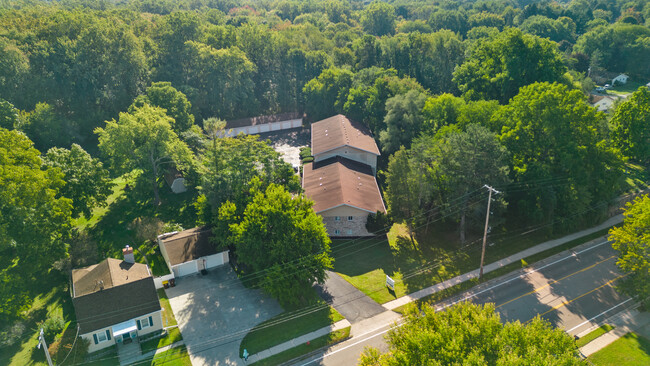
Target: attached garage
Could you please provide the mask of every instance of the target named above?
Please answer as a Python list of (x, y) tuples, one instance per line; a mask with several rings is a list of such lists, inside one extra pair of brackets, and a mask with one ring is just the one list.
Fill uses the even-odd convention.
[(215, 250), (214, 245), (210, 242), (211, 230), (205, 227), (198, 227), (193, 229), (187, 230), (180, 232), (175, 232), (159, 235), (158, 241), (161, 252), (170, 270), (174, 275), (174, 277), (181, 277), (198, 273), (204, 269), (209, 269), (223, 265), (229, 262), (228, 251), (218, 252)]

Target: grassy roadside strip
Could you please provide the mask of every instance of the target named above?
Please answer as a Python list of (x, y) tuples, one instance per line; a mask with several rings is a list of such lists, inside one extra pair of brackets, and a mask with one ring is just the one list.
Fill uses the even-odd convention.
[(333, 332), (327, 335), (322, 336), (310, 341), (310, 344), (303, 344), (251, 364), (257, 366), (270, 366), (282, 364), (286, 362), (319, 350), (325, 347), (328, 347), (341, 342), (349, 338), (349, 335), (351, 327), (347, 327)]
[[(333, 324), (345, 318), (333, 308), (321, 301), (319, 303), (296, 311), (288, 311), (280, 314), (258, 325), (248, 332), (240, 344), (239, 354), (242, 355), (245, 348), (250, 355), (255, 354), (297, 337)], [(309, 313), (310, 309), (318, 309), (314, 311)], [(304, 315), (300, 315), (304, 312), (308, 312)]]
[(650, 364), (650, 340), (633, 332), (631, 332), (620, 338), (604, 348), (590, 356), (588, 359), (593, 365), (600, 366), (610, 365), (625, 366), (647, 365)]
[(580, 338), (576, 342), (576, 347), (580, 348), (586, 345), (595, 339), (608, 332), (615, 328), (615, 327), (608, 324), (603, 324), (598, 328)]
[[(533, 264), (539, 261), (577, 246), (607, 235), (611, 228), (607, 228), (568, 242), (558, 246), (525, 258), (520, 261), (520, 263), (515, 262), (490, 272), (485, 273), (482, 280), (473, 279), (451, 287), (444, 290), (422, 298), (416, 301), (417, 306), (427, 303), (434, 303), (438, 302), (467, 290), (479, 284), (517, 270), (523, 268), (529, 267), (529, 263)], [(402, 315), (405, 305), (392, 310)]]

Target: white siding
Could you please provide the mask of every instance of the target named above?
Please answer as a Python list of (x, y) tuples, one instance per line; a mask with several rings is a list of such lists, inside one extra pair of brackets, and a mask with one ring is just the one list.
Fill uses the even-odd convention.
[(228, 263), (229, 259), (228, 255), (228, 251), (223, 251), (225, 252), (218, 253), (210, 256), (204, 257), (206, 260), (206, 268), (208, 269), (223, 265), (227, 263)]
[(225, 131), (224, 137), (232, 137), (236, 136), (240, 133), (248, 134), (256, 134), (287, 129), (297, 128), (302, 126), (302, 119), (293, 119), (295, 120), (282, 121), (252, 126), (248, 126), (233, 128)]
[[(115, 338), (113, 337), (112, 330), (112, 326), (100, 329), (87, 333), (81, 334), (80, 337), (89, 341), (88, 353), (95, 352), (114, 345), (116, 344)], [(152, 326), (136, 331), (138, 336), (142, 336), (149, 333), (163, 329), (161, 310), (131, 319), (134, 321), (150, 317), (151, 315), (153, 322)], [(95, 344), (93, 334), (105, 333), (108, 329), (112, 339)]]
[(373, 172), (376, 172), (377, 155), (361, 150), (351, 147), (347, 146), (343, 146), (314, 156), (314, 161), (317, 162), (325, 160), (332, 157), (339, 156), (368, 165), (372, 168)]
[(180, 264), (173, 266), (173, 272), (175, 276), (176, 277), (180, 277), (196, 273), (198, 272), (198, 267), (195, 259), (194, 261), (191, 261)]

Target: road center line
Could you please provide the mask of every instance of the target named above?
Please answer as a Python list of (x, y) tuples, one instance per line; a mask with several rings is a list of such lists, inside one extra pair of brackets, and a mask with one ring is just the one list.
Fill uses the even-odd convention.
[(495, 307), (497, 308), (501, 307), (526, 296), (530, 295), (561, 281), (572, 276), (588, 270), (595, 267), (600, 264), (617, 257), (615, 256), (611, 256), (592, 265), (579, 270), (557, 280), (551, 281), (544, 285), (534, 289), (529, 292), (519, 296), (515, 298), (505, 302)]
[[(537, 315), (541, 316), (540, 317), (567, 305), (577, 300), (598, 290), (606, 286), (610, 285), (614, 282), (628, 275), (629, 274), (625, 274), (617, 277), (609, 281), (604, 284), (593, 289), (571, 300), (567, 301), (562, 301), (562, 303), (553, 307), (549, 310), (543, 313)], [(529, 319), (526, 323), (531, 321), (533, 319)]]

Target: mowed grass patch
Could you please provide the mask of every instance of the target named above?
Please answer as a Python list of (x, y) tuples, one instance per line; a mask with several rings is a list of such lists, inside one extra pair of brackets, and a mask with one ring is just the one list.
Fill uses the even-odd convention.
[(344, 319), (342, 315), (322, 301), (319, 301), (311, 305), (294, 311), (286, 311), (262, 323), (251, 329), (241, 342), (239, 354), (243, 356), (243, 350), (246, 349), (250, 355), (257, 353), (305, 334), (333, 324), (338, 321)]
[(629, 366), (650, 365), (650, 340), (632, 332), (627, 334), (589, 357), (588, 359), (593, 365), (602, 366), (608, 366), (612, 365), (621, 366)]
[[(395, 224), (384, 238), (333, 241), (334, 270), (349, 282), (377, 302), (381, 304), (428, 287), (479, 268), (482, 242), (481, 237), (469, 238), (467, 244), (462, 247), (454, 242), (453, 232), (446, 235), (418, 233), (411, 239), (405, 224)], [(485, 257), (485, 264), (489, 264), (548, 240), (541, 230), (537, 231), (502, 233), (489, 240)], [(484, 280), (497, 277), (565, 250), (607, 234), (608, 228), (526, 258), (523, 262), (512, 264), (484, 276)], [(466, 289), (468, 285), (458, 285), (427, 298), (426, 301), (437, 301)], [(395, 280), (395, 290), (389, 290), (386, 286), (386, 274)], [(470, 287), (478, 283), (474, 280)]]
[(327, 347), (343, 341), (350, 337), (349, 335), (351, 327), (347, 327), (314, 339), (308, 344), (304, 343), (285, 351), (262, 360), (253, 363), (250, 365), (261, 366), (272, 366), (279, 365), (318, 350), (324, 347)]
[(155, 355), (149, 362), (143, 361), (136, 363), (137, 365), (166, 366), (192, 366), (192, 364), (189, 355), (185, 346), (176, 347), (164, 352)]
[(165, 327), (174, 326), (172, 325), (178, 325), (169, 302), (169, 300), (164, 289), (158, 289), (157, 291), (159, 300), (161, 305), (162, 310), (163, 326)]
[(580, 338), (576, 341), (576, 345), (579, 349), (592, 341), (597, 338), (615, 328), (615, 327), (608, 324), (604, 324), (599, 327), (591, 332)]
[(145, 341), (140, 343), (141, 349), (143, 353), (151, 351), (170, 345), (183, 339), (179, 329), (176, 327), (167, 330), (167, 334), (165, 336)]

